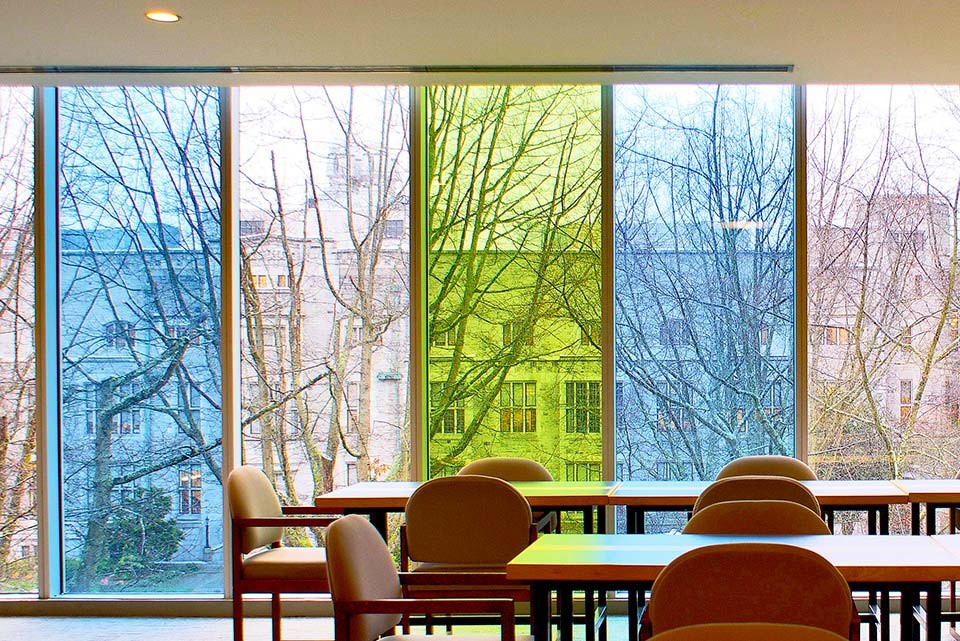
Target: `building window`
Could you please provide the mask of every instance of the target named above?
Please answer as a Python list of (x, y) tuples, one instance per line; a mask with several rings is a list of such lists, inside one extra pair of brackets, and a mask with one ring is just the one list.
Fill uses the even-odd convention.
[(658, 461), (655, 465), (655, 469), (654, 474), (657, 480), (665, 481), (676, 480), (693, 480), (693, 467), (692, 462), (686, 461)]
[(906, 423), (909, 419), (913, 404), (913, 381), (910, 379), (901, 379), (899, 383), (900, 391), (900, 397), (899, 401), (900, 407), (900, 424)]
[(181, 465), (179, 469), (179, 514), (184, 515), (190, 514), (196, 515), (201, 513), (202, 503), (202, 480), (201, 465), (198, 463), (190, 463), (192, 464)]
[(256, 236), (263, 235), (265, 230), (265, 225), (263, 220), (241, 219), (239, 223), (239, 232), (241, 237)]
[(276, 278), (276, 284), (277, 288), (282, 289), (288, 289), (288, 279), (287, 275), (283, 274), (279, 274)]
[(906, 326), (901, 333), (901, 347), (905, 349), (911, 347), (912, 343), (912, 326)]
[(357, 464), (354, 460), (353, 462), (347, 462), (346, 467), (347, 485), (352, 485), (358, 483), (358, 475)]
[(254, 275), (253, 278), (256, 289), (267, 289), (269, 286), (269, 281), (267, 275)]
[(827, 345), (849, 345), (849, 331), (846, 327), (832, 326), (826, 326), (821, 328), (822, 344)]
[(533, 336), (531, 331), (524, 332), (521, 323), (513, 321), (502, 324), (502, 342), (503, 346), (509, 346), (513, 345), (515, 341), (519, 342), (524, 345), (533, 345)]
[(136, 492), (140, 486), (140, 478), (121, 483), (116, 483), (116, 479), (121, 479), (132, 473), (135, 469), (135, 466), (131, 464), (115, 464), (110, 467), (114, 482), (111, 488), (111, 498), (114, 503), (126, 505), (135, 500)]
[(566, 400), (566, 433), (600, 433), (601, 417), (600, 381), (572, 381), (565, 384)]
[(568, 462), (566, 465), (566, 481), (598, 481), (602, 480), (601, 462)]
[(132, 348), (135, 345), (136, 333), (133, 323), (129, 321), (117, 320), (105, 324), (104, 329), (104, 337), (107, 345), (116, 349), (122, 349), (126, 347)]
[(500, 403), (500, 429), (504, 432), (536, 432), (536, 382), (508, 382), (501, 386)]
[(691, 428), (691, 423), (689, 410), (682, 401), (675, 398), (668, 382), (662, 381), (657, 384), (657, 430), (662, 431), (668, 431), (680, 429), (687, 430)]
[(691, 337), (684, 320), (678, 318), (664, 319), (660, 324), (659, 333), (659, 340), (662, 345), (687, 345), (691, 344)]
[(360, 387), (359, 382), (348, 382), (345, 387), (345, 400), (347, 415), (347, 433), (357, 433), (359, 421), (358, 415), (360, 400)]
[(435, 347), (451, 348), (455, 347), (456, 341), (456, 331), (455, 327), (451, 327), (443, 331), (435, 331), (431, 333), (431, 345)]
[(389, 220), (385, 220), (384, 233), (385, 238), (392, 239), (397, 239), (402, 238), (404, 231), (404, 220)]
[(443, 434), (462, 434), (465, 430), (465, 412), (464, 407), (465, 405), (463, 397), (450, 399), (448, 407), (440, 408), (444, 402), (442, 383), (438, 382), (430, 382), (431, 398), (431, 411), (435, 413), (439, 411), (442, 412), (438, 433)]
[(601, 342), (601, 324), (597, 322), (589, 322), (581, 324), (580, 328), (581, 332), (580, 339), (580, 345), (588, 347), (599, 346)]

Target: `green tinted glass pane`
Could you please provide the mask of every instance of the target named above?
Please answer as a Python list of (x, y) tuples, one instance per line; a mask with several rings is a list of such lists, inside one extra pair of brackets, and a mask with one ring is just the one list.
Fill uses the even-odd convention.
[[(594, 335), (600, 312), (600, 89), (592, 86), (442, 86), (427, 89), (428, 217), (427, 311), (430, 379), (445, 381), (444, 394), (465, 398), (463, 430), (454, 436), (443, 432), (442, 399), (433, 399), (427, 433), (429, 475), (486, 456), (520, 456), (540, 460), (560, 480), (568, 475), (567, 462), (599, 465), (602, 456), (599, 433), (585, 436), (569, 431), (567, 382), (600, 379), (600, 356), (597, 344), (581, 337)], [(435, 333), (454, 327), (463, 344), (440, 348)]]

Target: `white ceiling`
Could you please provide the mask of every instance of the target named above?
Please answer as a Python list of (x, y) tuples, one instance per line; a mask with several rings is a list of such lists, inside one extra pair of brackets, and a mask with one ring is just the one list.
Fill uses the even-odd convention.
[[(0, 32), (0, 66), (289, 66), (645, 64), (795, 64), (795, 69), (786, 82), (960, 82), (960, 2), (954, 0), (254, 0), (14, 0), (4, 0)], [(182, 14), (182, 22), (171, 25), (149, 23), (142, 12), (158, 4)], [(278, 77), (259, 76), (229, 82), (280, 81)]]

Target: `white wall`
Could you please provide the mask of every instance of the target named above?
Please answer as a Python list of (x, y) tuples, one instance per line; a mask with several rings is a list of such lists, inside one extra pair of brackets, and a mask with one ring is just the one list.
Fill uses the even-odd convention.
[[(381, 65), (704, 64), (795, 64), (786, 82), (960, 82), (960, 42), (954, 35), (960, 25), (960, 2), (950, 0), (582, 0), (159, 0), (185, 17), (176, 25), (149, 24), (141, 14), (152, 3), (128, 0), (6, 0), (0, 27), (0, 66), (41, 65), (173, 65)], [(257, 75), (230, 82), (265, 81), (268, 77)]]

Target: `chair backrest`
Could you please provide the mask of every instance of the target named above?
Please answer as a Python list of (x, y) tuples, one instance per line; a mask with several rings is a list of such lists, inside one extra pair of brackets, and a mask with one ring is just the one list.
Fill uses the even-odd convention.
[(434, 479), (423, 484), (410, 496), (405, 509), (407, 552), (410, 559), (420, 562), (497, 565), (504, 564), (529, 545), (532, 514), (528, 501), (506, 481), (487, 476), (460, 475)]
[(730, 462), (720, 470), (717, 476), (717, 480), (734, 476), (757, 475), (769, 475), (784, 476), (798, 480), (817, 480), (816, 474), (810, 467), (801, 461), (791, 457), (775, 455), (760, 455), (743, 457)]
[(653, 636), (649, 641), (702, 641), (706, 639), (714, 641), (843, 641), (847, 638), (824, 629), (802, 625), (771, 623), (721, 623), (719, 624), (705, 624), (675, 628)]
[(511, 457), (491, 457), (475, 460), (465, 465), (457, 474), (462, 475), (482, 475), (494, 477), (509, 481), (550, 481), (554, 480), (548, 469), (538, 462), (530, 459)]
[[(276, 493), (269, 480), (261, 469), (249, 465), (245, 465), (236, 468), (231, 472), (227, 480), (230, 510), (233, 518), (273, 518), (282, 516), (282, 508)], [(241, 530), (241, 551), (246, 554), (257, 548), (280, 542), (283, 535), (283, 527), (248, 527)]]
[(814, 493), (796, 479), (780, 476), (739, 476), (723, 478), (714, 482), (701, 493), (693, 508), (694, 515), (703, 508), (716, 503), (735, 500), (777, 500), (790, 501), (801, 504), (818, 514), (822, 513), (819, 503)]
[(820, 555), (805, 549), (776, 543), (729, 543), (702, 547), (683, 554), (665, 567), (654, 583), (649, 608), (652, 631), (656, 634), (672, 629), (696, 624), (749, 622), (798, 624), (826, 629), (845, 637), (849, 635), (852, 617), (852, 600), (849, 586), (837, 569)]
[[(334, 521), (326, 532), (327, 570), (335, 617), (346, 615), (337, 612), (337, 604), (343, 602), (402, 598), (402, 592), (396, 567), (383, 539), (376, 529), (364, 518), (358, 515), (348, 515)], [(373, 641), (400, 623), (401, 614), (357, 614), (350, 618), (350, 640), (337, 639), (337, 641)]]
[(756, 501), (728, 501), (707, 506), (693, 515), (683, 529), (684, 534), (737, 534), (750, 535), (831, 534), (830, 530), (819, 514), (797, 503), (786, 501), (777, 501), (760, 500)]

